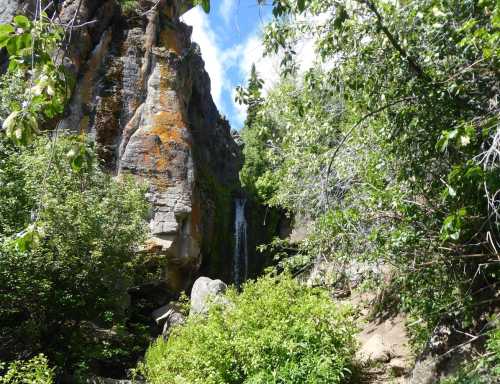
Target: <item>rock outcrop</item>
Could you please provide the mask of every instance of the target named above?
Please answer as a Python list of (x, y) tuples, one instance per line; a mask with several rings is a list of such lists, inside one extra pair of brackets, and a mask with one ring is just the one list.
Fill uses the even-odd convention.
[(90, 51), (85, 43), (81, 51), (89, 51), (88, 58), (79, 67), (80, 76), (67, 118), (62, 123), (69, 130), (85, 131), (94, 136), (102, 157), (110, 169), (119, 174), (130, 173), (149, 183), (149, 198), (153, 205), (150, 224), (151, 236), (148, 246), (149, 251), (165, 254), (167, 280), (173, 291), (185, 290), (202, 263), (203, 257), (230, 261), (231, 205), (231, 193), (238, 188), (238, 173), (241, 163), (239, 149), (231, 137), (229, 124), (220, 117), (210, 95), (210, 80), (205, 71), (198, 47), (190, 41), (191, 28), (180, 22), (178, 17), (190, 7), (183, 1), (140, 2), (141, 10), (128, 17), (118, 17), (115, 1), (106, 1), (96, 8), (90, 7), (94, 16), (100, 18), (108, 27), (101, 26), (88, 33), (95, 45)]
[[(59, 129), (75, 133), (86, 132), (94, 141), (107, 169), (116, 175), (131, 174), (146, 182), (149, 188), (148, 196), (152, 204), (150, 223), (150, 238), (145, 251), (163, 255), (166, 263), (166, 281), (173, 292), (188, 289), (202, 264), (209, 265), (212, 273), (227, 280), (231, 279), (233, 195), (240, 191), (238, 173), (242, 162), (240, 150), (231, 135), (229, 123), (220, 116), (210, 94), (210, 83), (198, 46), (190, 41), (191, 28), (179, 21), (179, 17), (193, 6), (187, 0), (137, 0), (136, 9), (125, 14), (118, 0), (66, 0), (57, 2), (58, 20), (64, 25), (77, 25), (72, 31), (64, 64), (75, 75), (76, 83), (66, 114), (59, 125)], [(7, 21), (17, 12), (30, 12), (31, 0), (1, 0), (0, 5), (0, 17)]]

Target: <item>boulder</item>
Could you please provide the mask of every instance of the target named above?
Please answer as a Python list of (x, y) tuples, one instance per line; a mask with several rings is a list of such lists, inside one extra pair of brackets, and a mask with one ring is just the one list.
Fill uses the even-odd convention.
[(172, 329), (176, 326), (184, 324), (185, 320), (185, 317), (179, 312), (172, 312), (165, 323), (162, 330), (162, 334), (164, 338), (168, 338), (170, 334)]
[(373, 362), (388, 363), (391, 359), (391, 354), (390, 347), (385, 344), (383, 337), (379, 334), (374, 334), (360, 349), (357, 356), (360, 361)]
[(226, 305), (229, 301), (223, 296), (228, 286), (221, 280), (213, 280), (207, 277), (200, 277), (194, 283), (191, 294), (191, 309), (190, 314), (202, 314), (207, 313), (210, 303)]
[(403, 358), (399, 357), (391, 359), (391, 360), (388, 365), (389, 365), (390, 370), (391, 374), (395, 377), (400, 377), (406, 374), (408, 370), (409, 365), (407, 360)]
[(455, 373), (464, 361), (470, 360), (474, 354), (474, 349), (481, 346), (481, 338), (476, 339), (476, 343), (472, 342), (466, 333), (466, 330), (461, 331), (461, 325), (460, 321), (452, 317), (442, 319), (442, 323), (435, 328), (423, 352), (417, 359), (409, 380), (408, 384), (432, 384), (438, 382), (444, 378)]
[(166, 339), (170, 333), (172, 328), (185, 322), (185, 317), (181, 312), (179, 306), (173, 303), (162, 306), (154, 311), (153, 310), (152, 316), (154, 320), (162, 329), (162, 334)]

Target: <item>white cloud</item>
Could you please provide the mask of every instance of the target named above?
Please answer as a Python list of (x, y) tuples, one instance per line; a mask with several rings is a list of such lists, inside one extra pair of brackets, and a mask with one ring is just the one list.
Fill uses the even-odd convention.
[(228, 25), (231, 19), (231, 15), (233, 17), (236, 6), (236, 0), (222, 0), (218, 10), (226, 25)]
[[(218, 44), (217, 36), (213, 29), (207, 15), (198, 6), (184, 14), (180, 20), (193, 27), (192, 40), (196, 42), (200, 47), (206, 70), (210, 76), (212, 97), (219, 110), (223, 113), (223, 92), (231, 93), (232, 107), (238, 122), (242, 125), (246, 117), (246, 107), (234, 102), (235, 91), (234, 87), (239, 84), (232, 84), (226, 73), (232, 68), (236, 68), (241, 76), (243, 86), (249, 76), (252, 63), (255, 63), (260, 76), (265, 81), (265, 93), (279, 80), (279, 58), (269, 56), (263, 57), (264, 48), (258, 31), (251, 35), (243, 44), (222, 48)], [(229, 18), (237, 0), (223, 0), (219, 10), (223, 18)]]
[(196, 42), (200, 47), (203, 59), (205, 63), (205, 69), (209, 74), (211, 81), (211, 92), (215, 103), (220, 110), (222, 107), (222, 93), (224, 86), (224, 76), (223, 53), (218, 46), (216, 36), (211, 26), (207, 15), (202, 11), (200, 7), (195, 7), (183, 15), (181, 19), (183, 22), (193, 27), (192, 40)]
[(259, 76), (264, 82), (264, 91), (266, 92), (272, 88), (278, 82), (280, 75), (280, 58), (277, 56), (263, 56), (264, 52), (264, 47), (263, 47), (260, 35), (256, 33), (247, 40), (241, 48), (241, 55), (239, 59), (239, 69), (242, 76), (246, 81), (249, 77), (252, 64), (255, 64)]
[[(263, 91), (265, 95), (280, 81), (280, 64), (282, 59), (282, 55), (272, 55), (264, 56), (264, 49), (260, 32), (256, 32), (247, 39), (245, 43), (237, 47), (234, 52), (236, 56), (236, 60), (240, 73), (246, 84), (250, 74), (252, 64), (256, 64), (256, 69), (260, 77), (264, 82), (264, 87)], [(299, 68), (299, 72), (303, 73), (312, 67), (316, 56), (314, 50), (314, 41), (310, 39), (303, 39), (297, 43), (295, 49), (297, 56)], [(246, 109), (234, 101), (234, 107), (238, 114), (238, 119), (244, 121), (247, 113)]]
[[(200, 47), (206, 70), (210, 76), (212, 97), (220, 112), (232, 112), (237, 124), (242, 125), (246, 117), (246, 107), (238, 104), (234, 100), (236, 85), (246, 85), (250, 72), (252, 64), (255, 63), (259, 76), (264, 82), (264, 93), (266, 94), (280, 80), (280, 64), (282, 56), (277, 55), (263, 56), (264, 51), (260, 29), (256, 29), (243, 43), (237, 45), (222, 47), (208, 16), (199, 7), (195, 7), (183, 15), (180, 20), (193, 27), (192, 40), (197, 43)], [(310, 40), (302, 40), (295, 46), (301, 72), (305, 71), (313, 65), (315, 56), (314, 51), (314, 42)], [(231, 19), (237, 5), (237, 0), (221, 0), (218, 11), (227, 26)], [(239, 73), (240, 82), (236, 79), (231, 80), (229, 73), (235, 70)], [(230, 98), (233, 104), (224, 103), (224, 98)], [(229, 107), (231, 111), (224, 111), (225, 107)]]
[(247, 115), (247, 106), (243, 104), (240, 104), (234, 101), (236, 96), (236, 89), (232, 89), (232, 98), (234, 105), (234, 109), (236, 112), (235, 118), (239, 126), (243, 126), (244, 123)]

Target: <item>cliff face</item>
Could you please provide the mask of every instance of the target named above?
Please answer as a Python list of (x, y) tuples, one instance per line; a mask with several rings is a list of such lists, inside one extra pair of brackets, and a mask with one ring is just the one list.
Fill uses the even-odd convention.
[[(148, 183), (152, 208), (150, 224), (151, 237), (146, 251), (164, 255), (166, 260), (166, 277), (170, 288), (175, 291), (186, 289), (203, 263), (221, 278), (230, 279), (232, 251), (232, 198), (239, 189), (238, 172), (241, 166), (241, 156), (237, 145), (231, 137), (229, 124), (219, 114), (210, 95), (210, 82), (197, 46), (190, 41), (191, 28), (179, 21), (179, 16), (190, 8), (189, 2), (181, 0), (137, 1), (137, 9), (125, 15), (116, 0), (65, 0), (57, 11), (63, 24), (69, 23), (76, 16), (75, 25), (85, 25), (73, 30), (68, 52), (67, 65), (75, 75), (77, 81), (66, 115), (60, 123), (60, 128), (72, 132), (86, 132), (95, 140), (99, 152), (109, 171), (118, 174), (132, 174)], [(2, 0), (0, 4), (7, 5), (1, 17), (8, 19), (13, 9), (29, 9), (31, 1), (18, 1), (15, 8), (12, 0)]]

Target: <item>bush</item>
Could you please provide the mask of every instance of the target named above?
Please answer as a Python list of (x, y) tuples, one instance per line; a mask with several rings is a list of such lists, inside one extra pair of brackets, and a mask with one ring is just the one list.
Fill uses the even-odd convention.
[(116, 180), (102, 171), (91, 147), (72, 137), (63, 137), (54, 142), (41, 138), (32, 148), (22, 149), (0, 147), (0, 183), (2, 187), (0, 198), (0, 281), (0, 337), (4, 345), (0, 351), (9, 352), (9, 358), (16, 358), (20, 353), (44, 351), (58, 366), (67, 366), (72, 356), (79, 358), (82, 351), (71, 351), (70, 342), (83, 322), (91, 321), (101, 326), (115, 325), (124, 320), (127, 301), (126, 288), (131, 277), (135, 251), (144, 239), (147, 207), (143, 188), (130, 179)]
[[(311, 38), (315, 41), (317, 66), (293, 82), (286, 78), (268, 92), (251, 121), (247, 121), (243, 131), (246, 157), (242, 177), (246, 188), (260, 192), (263, 186), (272, 186), (271, 196), (260, 193), (265, 201), (307, 218), (312, 224), (306, 240), (299, 245), (298, 256), (290, 263), (296, 271), (305, 270), (319, 260), (330, 262), (336, 271), (348, 268), (352, 260), (392, 266), (395, 278), (385, 280), (390, 284), (385, 291), (394, 292), (394, 310), (401, 310), (409, 314), (409, 329), (413, 346), (419, 351), (442, 319), (453, 316), (465, 331), (471, 327), (471, 320), (485, 296), (495, 297), (495, 289), (486, 287), (500, 276), (496, 247), (491, 246), (500, 236), (500, 227), (497, 197), (500, 190), (499, 157), (495, 155), (500, 137), (498, 103), (490, 102), (497, 97), (500, 6), (499, 1), (425, 0), (408, 2), (312, 0), (273, 2), (273, 20), (264, 31), (264, 43), (267, 53), (282, 52), (284, 73), (292, 73), (302, 65), (295, 42)], [(344, 281), (333, 275), (329, 282), (335, 287)], [(316, 17), (303, 18), (307, 12)]]
[(174, 384), (189, 383), (217, 384), (226, 383), (266, 384), (273, 383), (345, 383), (351, 373), (351, 361), (355, 350), (354, 331), (351, 309), (334, 304), (325, 290), (306, 288), (290, 277), (276, 278), (266, 277), (253, 282), (245, 283), (242, 294), (229, 290), (228, 297), (232, 304), (226, 309), (213, 305), (207, 317), (191, 316), (185, 325), (175, 329), (167, 341), (159, 339), (148, 350), (142, 370), (150, 383)]
[(125, 15), (130, 15), (130, 14), (138, 9), (139, 9), (139, 4), (137, 0), (119, 0), (119, 3)]
[[(0, 376), (0, 384), (52, 384), (54, 377), (53, 369), (49, 368), (47, 358), (41, 354), (27, 361), (15, 361), (10, 364), (9, 365), (5, 373)], [(0, 371), (4, 368), (4, 364), (0, 363)]]

